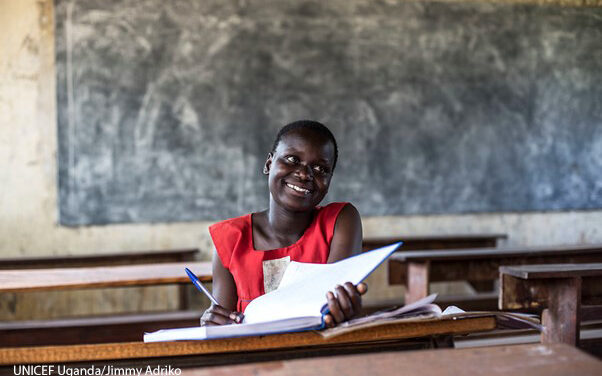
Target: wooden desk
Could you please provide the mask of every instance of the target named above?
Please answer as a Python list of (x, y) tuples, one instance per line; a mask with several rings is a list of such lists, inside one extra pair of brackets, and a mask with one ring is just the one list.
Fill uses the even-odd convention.
[(602, 319), (602, 305), (599, 305), (602, 298), (602, 263), (595, 264), (556, 264), (538, 265), (504, 266), (500, 267), (500, 273), (501, 287), (499, 305), (500, 309), (544, 309), (542, 315), (542, 323), (544, 327), (542, 338), (542, 343), (553, 343), (560, 342), (578, 346), (579, 340), (579, 328), (582, 317), (590, 319)]
[[(0, 270), (30, 269), (63, 268), (126, 265), (147, 264), (151, 264), (175, 262), (194, 261), (199, 253), (199, 248), (190, 248), (186, 249), (160, 250), (139, 251), (120, 253), (112, 253), (77, 255), (67, 255), (61, 256), (57, 255), (37, 257), (24, 257), (0, 258)], [(180, 305), (183, 309), (188, 307), (188, 295), (183, 285), (179, 290)]]
[[(9, 346), (86, 343), (121, 342), (139, 339), (144, 331), (152, 331), (168, 327), (183, 327), (197, 325), (202, 312), (188, 311), (186, 294), (180, 293), (180, 311), (172, 312), (161, 312), (93, 317), (81, 317), (59, 320), (38, 320), (7, 322), (0, 322), (0, 345)], [(183, 268), (190, 267), (203, 282), (210, 282), (212, 278), (211, 262), (189, 262), (69, 268), (6, 270), (0, 270), (0, 292), (46, 291), (55, 290), (159, 285), (170, 284), (191, 284)]]
[(111, 361), (113, 365), (116, 360), (123, 361), (119, 364), (147, 364), (152, 359), (159, 360), (168, 358), (170, 364), (175, 365), (181, 357), (185, 357), (187, 364), (205, 365), (262, 360), (286, 357), (301, 357), (305, 354), (323, 355), (346, 348), (353, 350), (362, 345), (365, 351), (374, 351), (406, 339), (429, 336), (450, 335), (492, 330), (497, 326), (493, 316), (452, 320), (443, 320), (437, 319), (416, 323), (397, 323), (365, 328), (325, 340), (318, 332), (302, 332), (253, 337), (249, 337), (203, 341), (193, 341), (150, 343), (137, 342), (85, 345), (45, 346), (10, 348), (0, 348), (0, 365), (61, 363)]
[(389, 258), (389, 265), (396, 265), (397, 274), (392, 274), (390, 267), (389, 283), (394, 284), (406, 283), (407, 288), (406, 303), (413, 302), (429, 294), (429, 282), (466, 280), (483, 281), (489, 281), (497, 279), (499, 275), (498, 267), (502, 265), (513, 265), (531, 263), (583, 263), (602, 262), (602, 244), (591, 245), (497, 248), (469, 249), (396, 252)]
[(411, 236), (381, 237), (367, 237), (363, 239), (362, 248), (363, 251), (371, 250), (377, 248), (401, 241), (403, 242), (402, 250), (406, 251), (413, 250), (447, 249), (470, 248), (475, 248), (496, 247), (500, 240), (508, 238), (506, 234), (456, 234), (452, 235), (433, 235)]
[(178, 263), (144, 264), (138, 265), (88, 267), (76, 268), (29, 269), (17, 270), (0, 270), (0, 292), (41, 291), (69, 289), (135, 286), (156, 285), (180, 283), (191, 283), (184, 270), (185, 266), (189, 268), (203, 281), (210, 282), (212, 278), (211, 262), (180, 262)]
[(78, 267), (107, 266), (142, 264), (151, 264), (173, 262), (193, 261), (200, 251), (196, 248), (184, 249), (146, 251), (139, 251), (120, 253), (113, 253), (86, 255), (74, 255), (56, 256), (5, 258), (0, 258), (0, 270), (27, 269)]
[(320, 376), (363, 375), (387, 376), (403, 374), (410, 375), (435, 376), (478, 375), (484, 374), (494, 376), (504, 375), (509, 376), (519, 375), (542, 376), (570, 375), (591, 376), (602, 374), (602, 362), (595, 358), (573, 347), (561, 344), (529, 344), (521, 345), (465, 349), (447, 349), (367, 354), (267, 362), (243, 365), (214, 367), (203, 369), (182, 369), (182, 376), (258, 375), (281, 376)]

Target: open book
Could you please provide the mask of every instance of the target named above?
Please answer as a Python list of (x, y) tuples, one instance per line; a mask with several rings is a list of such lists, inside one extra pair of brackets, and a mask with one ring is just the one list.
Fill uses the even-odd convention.
[(465, 311), (455, 306), (448, 306), (443, 312), (438, 305), (433, 303), (438, 294), (432, 294), (413, 303), (397, 308), (393, 308), (374, 313), (370, 315), (350, 320), (332, 328), (319, 332), (325, 338), (329, 338), (360, 329), (387, 324), (406, 322), (406, 323), (437, 319), (457, 320), (458, 319), (491, 316), (495, 316), (498, 328), (513, 329), (536, 329), (541, 331), (542, 327), (539, 319), (536, 315), (520, 313), (500, 311)]
[(357, 255), (331, 264), (316, 264), (291, 262), (287, 268), (277, 289), (255, 299), (246, 307), (243, 323), (230, 325), (169, 329), (144, 334), (144, 342), (153, 342), (183, 340), (201, 340), (299, 331), (320, 329), (324, 327), (323, 317), (327, 312), (326, 293), (333, 290), (335, 286), (349, 281), (355, 285), (359, 284), (396, 250), (401, 246), (401, 242)]

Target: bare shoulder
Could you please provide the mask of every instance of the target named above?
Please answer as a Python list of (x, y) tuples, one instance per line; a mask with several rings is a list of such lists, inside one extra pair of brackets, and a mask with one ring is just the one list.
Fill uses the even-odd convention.
[(351, 225), (359, 223), (361, 226), (361, 219), (360, 214), (356, 207), (352, 204), (348, 202), (341, 210), (337, 219), (336, 226), (343, 225)]
[(335, 226), (333, 238), (331, 244), (328, 262), (334, 262), (348, 257), (361, 252), (362, 236), (362, 227), (361, 216), (355, 206), (351, 204), (347, 204), (341, 210), (337, 218)]

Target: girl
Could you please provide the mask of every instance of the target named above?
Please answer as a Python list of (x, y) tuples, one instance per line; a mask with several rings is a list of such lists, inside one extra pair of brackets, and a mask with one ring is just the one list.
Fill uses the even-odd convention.
[[(330, 131), (321, 123), (303, 120), (291, 123), (280, 130), (264, 165), (263, 173), (268, 176), (269, 193), (269, 209), (217, 223), (209, 228), (215, 248), (213, 259), (213, 293), (220, 305), (211, 305), (202, 316), (200, 325), (221, 325), (241, 322), (244, 310), (251, 300), (276, 288), (289, 261), (320, 263), (331, 263), (348, 257), (361, 251), (362, 235), (361, 219), (355, 207), (348, 203), (332, 203), (322, 207), (318, 206), (328, 191), (338, 155), (336, 140)], [(334, 292), (328, 292), (326, 298), (330, 314), (325, 316), (325, 324), (330, 327), (356, 316), (361, 310), (361, 295), (366, 292), (367, 286), (363, 283), (356, 286), (348, 282), (342, 286), (333, 286)]]

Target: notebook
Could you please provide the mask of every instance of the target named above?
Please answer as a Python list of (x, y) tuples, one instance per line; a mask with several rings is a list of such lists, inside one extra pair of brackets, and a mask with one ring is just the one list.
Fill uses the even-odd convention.
[(360, 283), (394, 252), (401, 246), (400, 242), (354, 256), (331, 264), (319, 264), (301, 263), (292, 261), (287, 268), (277, 289), (253, 300), (246, 308), (243, 323), (239, 324), (170, 329), (166, 329), (144, 334), (144, 342), (154, 342), (184, 340), (202, 340), (300, 331), (320, 329), (324, 327), (323, 316), (327, 313), (326, 292), (334, 290), (335, 286), (349, 281), (356, 285)]

